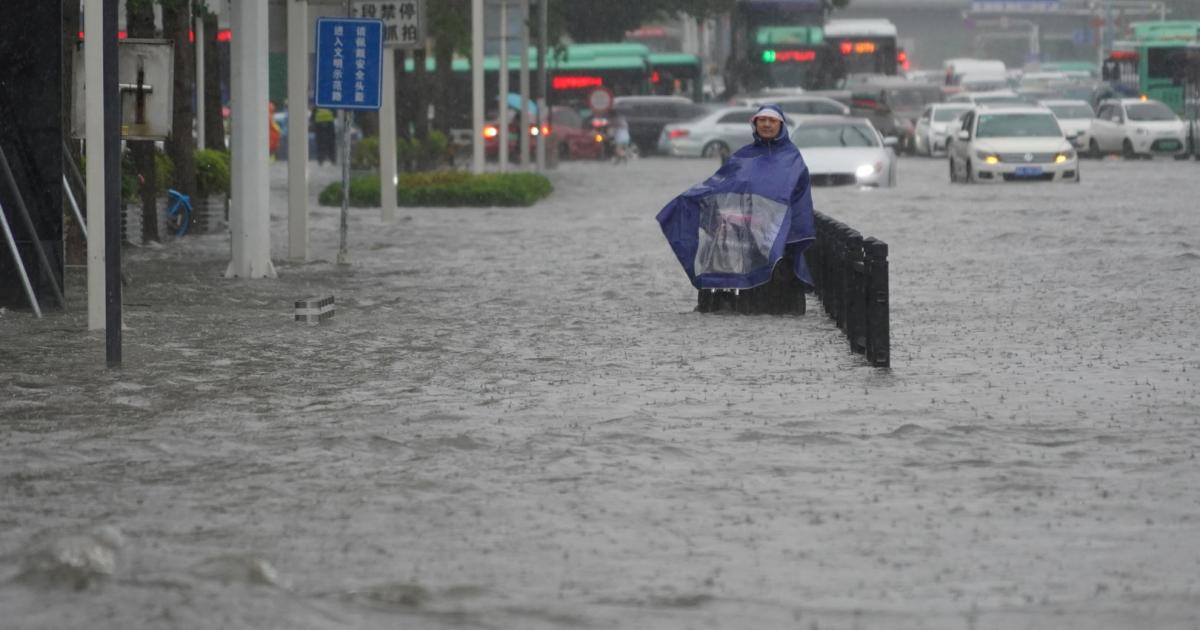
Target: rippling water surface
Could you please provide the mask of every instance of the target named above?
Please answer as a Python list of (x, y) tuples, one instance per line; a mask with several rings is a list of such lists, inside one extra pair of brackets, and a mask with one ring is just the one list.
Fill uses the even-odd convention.
[[(713, 170), (708, 161), (645, 159), (628, 165), (568, 164), (555, 174), (552, 199), (525, 209), (401, 209), (398, 222), (384, 226), (377, 210), (354, 211), (351, 267), (336, 267), (336, 210), (313, 207), (313, 263), (286, 263), (285, 164), (273, 166), (273, 234), (278, 280), (224, 280), (228, 237), (191, 237), (158, 249), (127, 249), (125, 360), (122, 370), (104, 370), (102, 335), (87, 332), (82, 272), (70, 274), (71, 310), (38, 321), (21, 312), (0, 312), (0, 626), (18, 628), (1188, 628), (1200, 628), (1200, 468), (1200, 334), (1195, 326), (1200, 254), (1193, 162), (1085, 162), (1081, 186), (950, 186), (941, 161), (903, 159), (895, 191), (819, 190), (818, 208), (891, 245), (892, 370), (867, 369), (813, 304), (804, 318), (703, 315), (652, 218), (668, 199)], [(338, 315), (325, 326), (292, 323), (293, 299), (335, 294)], [(314, 169), (318, 185), (337, 174)]]

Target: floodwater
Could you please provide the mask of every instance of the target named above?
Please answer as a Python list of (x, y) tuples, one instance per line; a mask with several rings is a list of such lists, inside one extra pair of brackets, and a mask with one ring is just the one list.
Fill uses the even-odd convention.
[[(818, 209), (890, 244), (892, 369), (868, 368), (813, 303), (802, 318), (694, 313), (695, 296), (652, 219), (662, 204), (715, 169), (713, 162), (648, 158), (623, 166), (573, 162), (552, 174), (557, 193), (532, 208), (399, 209), (396, 223), (384, 225), (377, 209), (353, 211), (350, 267), (336, 266), (337, 209), (315, 206), (317, 186), (337, 176), (336, 167), (313, 168), (313, 262), (286, 263), (286, 164), (272, 166), (272, 240), (279, 279), (225, 280), (229, 237), (213, 234), (126, 252), (124, 368), (105, 370), (102, 333), (87, 332), (83, 270), (69, 272), (70, 310), (36, 321), (28, 312), (0, 312), (0, 626), (17, 629), (242, 628), (252, 629), (437, 628), (1188, 629), (1200, 628), (1200, 384), (1198, 163), (1085, 161), (1082, 185), (951, 186), (942, 160), (904, 158), (896, 190), (820, 189)], [(294, 299), (335, 295), (337, 316), (319, 327), (292, 322)]]

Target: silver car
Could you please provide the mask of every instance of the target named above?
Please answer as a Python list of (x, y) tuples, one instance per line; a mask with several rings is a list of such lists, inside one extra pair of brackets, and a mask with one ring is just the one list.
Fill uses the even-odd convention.
[(895, 144), (895, 138), (885, 141), (869, 120), (862, 118), (850, 118), (835, 116), (811, 116), (798, 119), (789, 132), (792, 141), (799, 149), (809, 170), (812, 186), (833, 186), (848, 185), (882, 187), (894, 186), (896, 182), (896, 155), (890, 146)]
[(918, 120), (914, 133), (914, 147), (917, 154), (929, 156), (944, 154), (947, 149), (948, 139), (951, 135), (957, 120), (962, 114), (970, 110), (972, 106), (965, 103), (934, 103), (926, 106), (921, 116)]
[(1051, 110), (1057, 119), (1066, 137), (1078, 151), (1086, 150), (1090, 145), (1090, 133), (1094, 112), (1090, 104), (1085, 101), (1068, 99), (1056, 99), (1052, 100), (1042, 100), (1039, 104)]
[(753, 129), (749, 120), (758, 108), (731, 106), (718, 108), (689, 121), (666, 124), (659, 137), (658, 146), (659, 151), (673, 156), (686, 157), (715, 157), (726, 156), (753, 141)]

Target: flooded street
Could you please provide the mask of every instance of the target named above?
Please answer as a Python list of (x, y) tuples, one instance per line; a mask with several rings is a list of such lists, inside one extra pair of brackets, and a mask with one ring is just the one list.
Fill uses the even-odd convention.
[[(351, 210), (351, 266), (335, 266), (338, 209), (316, 206), (316, 194), (338, 171), (312, 167), (312, 263), (286, 263), (286, 163), (272, 164), (272, 239), (278, 280), (226, 280), (228, 235), (190, 236), (159, 248), (126, 248), (124, 368), (105, 370), (103, 333), (87, 331), (84, 269), (68, 270), (69, 310), (37, 321), (27, 312), (0, 312), (0, 626), (23, 629), (236, 628), (518, 628), (1091, 629), (1200, 629), (1200, 331), (1196, 328), (1200, 267), (1197, 162), (1085, 160), (1080, 185), (950, 185), (944, 160), (901, 158), (897, 189), (819, 189), (816, 209), (890, 244), (892, 369), (869, 369), (811, 297), (807, 316), (793, 317), (694, 313), (695, 295), (653, 219), (666, 201), (715, 170), (715, 161), (647, 158), (626, 165), (567, 163), (551, 176), (557, 192), (531, 208), (400, 208), (395, 224), (382, 224), (379, 209)], [(293, 300), (335, 295), (337, 315), (321, 327), (293, 322)]]

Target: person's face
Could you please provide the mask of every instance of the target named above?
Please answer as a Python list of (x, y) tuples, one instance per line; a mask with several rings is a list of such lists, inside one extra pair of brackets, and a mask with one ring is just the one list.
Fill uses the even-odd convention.
[(778, 119), (760, 116), (755, 118), (755, 125), (758, 135), (765, 140), (773, 139), (779, 135), (782, 124)]

